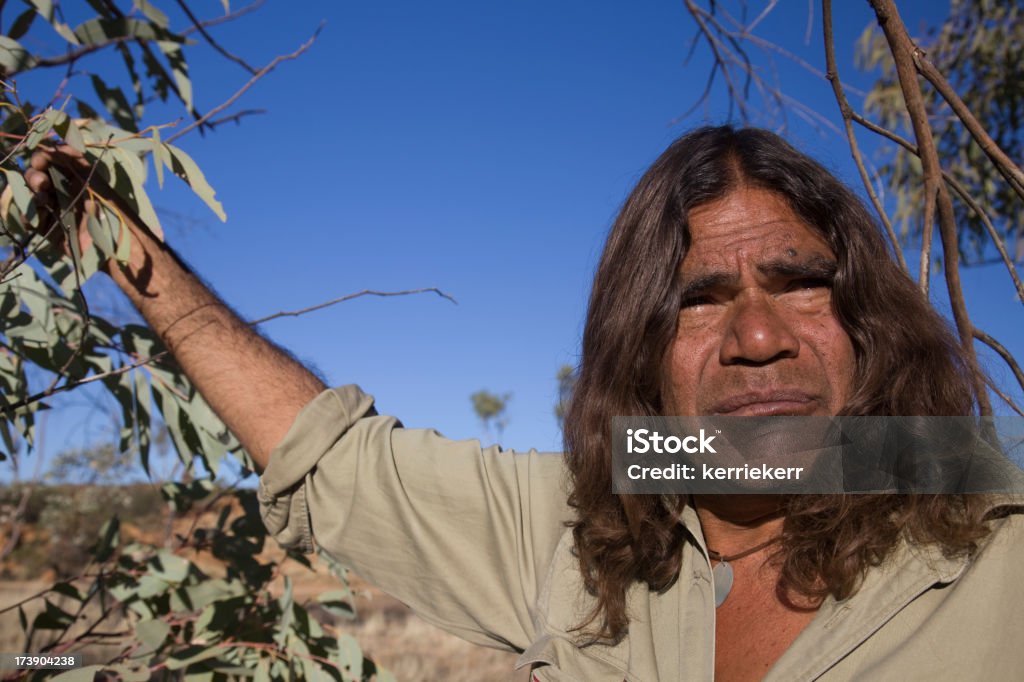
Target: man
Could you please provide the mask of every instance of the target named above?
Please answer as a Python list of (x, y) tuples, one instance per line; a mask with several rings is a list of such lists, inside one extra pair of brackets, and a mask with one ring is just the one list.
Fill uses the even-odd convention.
[[(374, 412), (372, 399), (353, 386), (330, 390), (284, 352), (257, 335), (210, 292), (171, 251), (137, 224), (130, 265), (108, 269), (219, 415), (263, 468), (259, 496), (268, 528), (285, 544), (311, 549), (313, 541), (439, 625), (474, 642), (517, 650), (536, 680), (959, 679), (979, 676), (1004, 680), (1024, 670), (1024, 582), (1015, 575), (1024, 553), (1022, 511), (987, 498), (960, 496), (616, 496), (611, 493), (610, 420), (619, 415), (968, 415), (975, 410), (976, 373), (941, 319), (892, 259), (863, 205), (828, 172), (769, 132), (722, 127), (696, 130), (675, 142), (639, 182), (613, 227), (598, 269), (585, 328), (579, 382), (566, 421), (566, 456), (506, 453), (408, 428)], [(729, 563), (735, 580), (717, 608), (711, 568)], [(40, 190), (46, 180), (34, 172), (29, 179)]]

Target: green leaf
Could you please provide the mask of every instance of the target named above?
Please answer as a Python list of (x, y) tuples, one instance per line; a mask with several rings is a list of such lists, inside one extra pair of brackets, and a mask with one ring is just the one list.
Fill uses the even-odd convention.
[(146, 648), (146, 652), (153, 652), (159, 649), (166, 641), (171, 629), (169, 624), (162, 620), (156, 619), (152, 619), (139, 622), (135, 629), (135, 636)]
[(340, 667), (346, 669), (348, 673), (356, 679), (361, 679), (363, 675), (363, 654), (360, 646), (353, 636), (346, 634), (340, 634), (337, 640), (338, 649), (337, 658)]
[(73, 616), (55, 605), (47, 599), (44, 599), (45, 606), (45, 610), (37, 615), (33, 622), (32, 629), (39, 630), (61, 630), (67, 627), (74, 622)]
[(168, 550), (160, 550), (150, 561), (152, 574), (169, 583), (181, 583), (188, 575), (191, 564), (185, 559), (174, 554)]
[(52, 0), (28, 0), (29, 4), (31, 4), (42, 17), (49, 22), (52, 22), (54, 18), (54, 8)]
[(33, 194), (27, 185), (21, 172), (17, 170), (11, 170), (4, 167), (2, 170), (6, 178), (8, 187), (10, 187), (14, 204), (29, 223), (34, 226), (38, 226), (39, 219), (33, 198)]
[(169, 25), (169, 21), (166, 14), (165, 14), (154, 6), (147, 0), (133, 0), (133, 5), (139, 9), (151, 22), (162, 28), (166, 29)]
[(87, 219), (87, 229), (97, 247), (107, 257), (113, 256), (115, 252), (115, 245), (110, 230), (104, 225), (100, 221), (96, 216), (89, 215)]
[(137, 132), (137, 125), (135, 121), (134, 113), (123, 92), (120, 88), (110, 88), (100, 76), (93, 74), (91, 79), (94, 90), (106, 109), (121, 127), (132, 132)]
[(270, 669), (269, 661), (265, 658), (261, 658), (256, 668), (253, 682), (271, 682)]
[(120, 544), (120, 523), (118, 517), (114, 516), (104, 524), (99, 533), (99, 540), (94, 548), (93, 552), (97, 560), (101, 562), (105, 561), (110, 558), (114, 549)]
[(82, 601), (83, 598), (77, 588), (76, 588), (68, 582), (59, 582), (54, 584), (51, 588), (54, 592), (71, 598), (77, 601)]
[(185, 649), (174, 653), (169, 656), (166, 662), (168, 670), (178, 670), (195, 663), (217, 657), (223, 653), (222, 650), (212, 647), (194, 646), (190, 646)]
[(139, 455), (140, 461), (147, 475), (150, 476), (149, 461), (150, 444), (151, 402), (150, 388), (143, 372), (139, 370), (133, 370), (134, 377), (133, 416), (135, 442)]
[(171, 157), (166, 147), (161, 141), (160, 129), (154, 126), (152, 137), (152, 150), (154, 167), (157, 177), (158, 187), (162, 189), (164, 181), (164, 167), (172, 168), (171, 161)]
[(227, 221), (226, 215), (220, 202), (215, 199), (215, 192), (207, 182), (204, 175), (191, 157), (178, 147), (165, 145), (172, 156), (173, 165), (172, 169), (176, 175), (186, 181), (194, 191), (222, 221)]
[(36, 58), (29, 53), (22, 45), (15, 40), (5, 35), (0, 35), (0, 67), (6, 75), (10, 75), (33, 68), (36, 63)]
[(317, 596), (316, 600), (326, 611), (340, 617), (351, 620), (355, 617), (356, 613), (352, 603), (352, 595), (350, 591), (346, 590), (333, 590), (322, 593)]
[(135, 591), (136, 596), (141, 599), (146, 600), (165, 594), (171, 586), (168, 582), (155, 575), (144, 575), (139, 579), (137, 588)]
[(244, 587), (235, 581), (229, 582), (222, 579), (206, 579), (199, 583), (186, 588), (186, 592), (194, 610), (202, 610), (214, 602), (242, 596), (246, 593)]
[(15, 40), (20, 39), (30, 28), (37, 14), (35, 8), (31, 8), (24, 11), (16, 18), (7, 32), (8, 37)]
[(128, 264), (130, 260), (132, 237), (128, 227), (122, 222), (119, 214), (104, 206), (101, 214), (106, 222), (111, 225), (115, 224), (119, 226), (119, 234), (115, 256), (116, 260), (121, 264)]
[(25, 149), (32, 150), (51, 132), (55, 118), (47, 112), (40, 116), (34, 121), (31, 129), (25, 140)]
[(180, 46), (178, 43), (167, 41), (157, 41), (157, 46), (165, 56), (171, 69), (181, 100), (190, 113), (194, 111), (193, 106), (192, 84), (188, 74), (187, 64)]
[(113, 147), (113, 157), (121, 163), (116, 163), (115, 173), (119, 174), (117, 169), (123, 170), (128, 182), (128, 187), (122, 182), (118, 182), (116, 188), (133, 206), (145, 226), (159, 238), (163, 240), (163, 231), (156, 213), (144, 188), (146, 176), (145, 164), (135, 154), (120, 147)]
[(57, 112), (61, 115), (55, 119), (54, 128), (69, 146), (84, 154), (86, 150), (85, 142), (77, 125), (63, 112)]
[(281, 611), (281, 616), (278, 622), (274, 637), (274, 641), (280, 646), (285, 646), (287, 640), (289, 629), (293, 626), (294, 620), (292, 582), (289, 576), (284, 576), (284, 590), (281, 596), (278, 600), (278, 604)]
[(74, 29), (74, 35), (83, 45), (96, 46), (105, 45), (116, 39), (129, 37), (145, 41), (166, 40), (182, 43), (184, 39), (165, 30), (157, 24), (130, 17), (122, 17), (113, 19), (103, 18), (95, 18), (85, 22)]

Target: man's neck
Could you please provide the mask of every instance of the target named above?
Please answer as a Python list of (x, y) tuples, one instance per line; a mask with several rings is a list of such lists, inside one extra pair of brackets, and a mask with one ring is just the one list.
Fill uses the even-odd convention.
[(783, 521), (782, 498), (778, 496), (732, 495), (710, 495), (706, 496), (694, 496), (694, 502), (707, 547), (722, 555), (735, 554), (777, 537), (781, 531)]

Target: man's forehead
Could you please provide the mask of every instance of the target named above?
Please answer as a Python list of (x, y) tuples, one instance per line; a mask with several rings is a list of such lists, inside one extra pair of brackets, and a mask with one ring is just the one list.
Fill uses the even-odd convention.
[(781, 194), (755, 187), (742, 187), (721, 198), (693, 208), (688, 213), (689, 248), (682, 264), (683, 272), (699, 272), (712, 268), (718, 270), (736, 270), (747, 265), (757, 266), (790, 260), (796, 263), (825, 258), (834, 259), (834, 255), (822, 236), (798, 215)]
[(786, 220), (780, 220), (745, 226), (722, 225), (720, 230), (707, 228), (691, 235), (690, 244), (682, 264), (683, 272), (701, 271), (710, 268), (736, 269), (745, 264), (763, 269), (772, 265), (786, 262), (801, 263), (812, 261), (835, 261), (835, 256), (823, 238), (802, 224)]

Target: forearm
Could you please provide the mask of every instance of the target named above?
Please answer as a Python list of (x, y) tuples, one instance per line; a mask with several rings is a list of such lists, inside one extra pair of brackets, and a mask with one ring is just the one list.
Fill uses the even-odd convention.
[(167, 346), (180, 366), (211, 407), (235, 435), (261, 469), (266, 466), (271, 451), (283, 438), (300, 409), (326, 387), (319, 379), (289, 355), (261, 336), (206, 287), (168, 247), (140, 230), (133, 230), (132, 256), (127, 267), (111, 263), (108, 272)]

